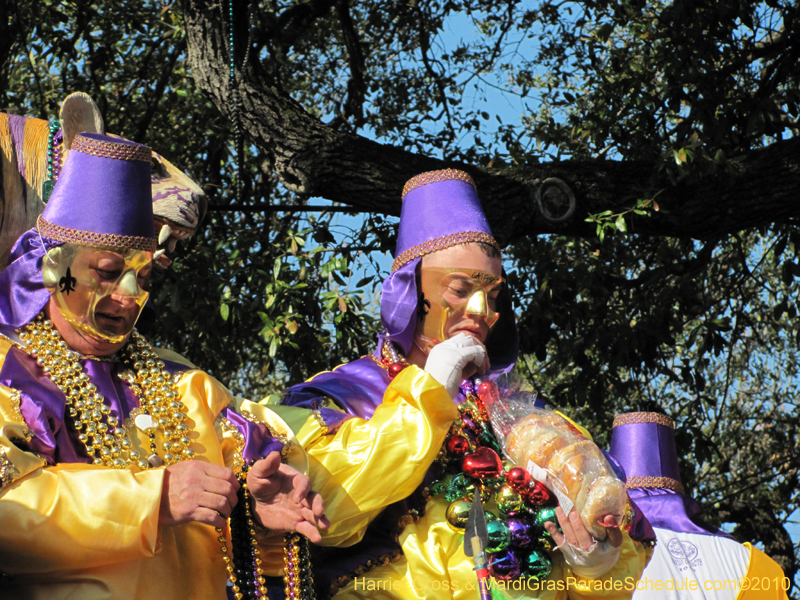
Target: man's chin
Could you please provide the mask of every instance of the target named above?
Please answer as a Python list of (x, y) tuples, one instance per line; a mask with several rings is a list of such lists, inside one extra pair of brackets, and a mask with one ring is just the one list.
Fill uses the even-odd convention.
[(116, 352), (120, 347), (126, 343), (131, 333), (133, 328), (127, 330), (122, 325), (114, 328), (118, 331), (102, 331), (87, 327), (80, 328), (79, 333), (87, 345), (93, 349), (95, 354), (106, 354)]

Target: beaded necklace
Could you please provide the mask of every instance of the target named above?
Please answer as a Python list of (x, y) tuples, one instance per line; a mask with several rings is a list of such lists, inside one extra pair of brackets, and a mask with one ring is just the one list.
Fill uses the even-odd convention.
[[(51, 322), (41, 313), (33, 320), (18, 330), (23, 350), (35, 359), (45, 373), (65, 395), (67, 413), (94, 464), (121, 469), (133, 464), (143, 470), (191, 459), (195, 453), (189, 448), (191, 442), (183, 404), (179, 399), (172, 377), (146, 340), (135, 331), (121, 353), (121, 361), (129, 369), (120, 376), (127, 381), (141, 405), (130, 413), (136, 426), (146, 432), (150, 439), (150, 455), (146, 461), (133, 449), (125, 427), (121, 426), (79, 362), (80, 355), (71, 350)], [(227, 539), (222, 528), (216, 529), (227, 572), (236, 598), (268, 600), (254, 521), (246, 479), (250, 464), (243, 459), (244, 436), (236, 427), (226, 422), (227, 428), (236, 438), (238, 450), (234, 458), (234, 472), (240, 482), (239, 500), (230, 518), (232, 557), (228, 555)], [(314, 592), (307, 538), (295, 533), (288, 533), (284, 540), (285, 588), (287, 597), (293, 600), (314, 598)], [(157, 452), (156, 431), (163, 435), (163, 459)]]
[[(268, 596), (257, 537), (258, 526), (252, 513), (251, 498), (247, 482), (247, 474), (254, 461), (245, 461), (242, 454), (245, 442), (243, 434), (227, 420), (222, 420), (222, 428), (233, 435), (237, 445), (233, 469), (240, 484), (238, 492), (238, 501), (230, 516), (231, 550), (232, 557), (228, 555), (227, 539), (222, 528), (217, 528), (218, 538), (234, 596), (237, 600), (268, 600)], [(297, 533), (287, 533), (284, 537), (284, 589), (286, 597), (290, 600), (312, 600), (316, 599), (307, 538)]]
[[(185, 422), (187, 415), (181, 411), (185, 408), (179, 398), (171, 376), (152, 348), (138, 332), (134, 331), (129, 342), (121, 352), (121, 360), (130, 370), (122, 374), (141, 404), (130, 413), (135, 425), (149, 435), (150, 453), (146, 460), (134, 449), (125, 426), (120, 426), (119, 419), (113, 415), (80, 363), (80, 355), (70, 349), (50, 320), (41, 313), (18, 331), (23, 349), (36, 360), (50, 380), (59, 388), (66, 398), (66, 412), (94, 464), (121, 469), (133, 464), (142, 470), (193, 458), (194, 452), (190, 449), (189, 428)], [(156, 431), (161, 432), (163, 457), (157, 453)]]
[[(447, 522), (457, 531), (464, 532), (474, 494), (480, 494), (487, 519), (488, 543), (486, 548), (490, 573), (494, 578), (507, 581), (522, 577), (540, 580), (548, 576), (553, 566), (547, 551), (554, 549), (552, 539), (544, 528), (545, 521), (558, 522), (555, 513), (557, 502), (543, 484), (533, 481), (526, 470), (501, 459), (502, 449), (491, 427), (486, 404), (498, 391), (494, 382), (477, 379), (463, 381), (459, 389), (466, 401), (458, 405), (459, 417), (452, 425), (436, 460), (442, 467), (443, 475), (428, 488), (432, 496), (442, 496), (449, 503), (446, 513)], [(387, 371), (391, 380), (408, 365), (389, 341), (381, 349), (381, 359), (370, 355), (374, 361)]]
[(49, 128), (47, 152), (47, 167), (46, 178), (42, 185), (42, 198), (43, 202), (47, 202), (53, 190), (56, 181), (60, 173), (61, 165), (61, 148), (63, 140), (63, 133), (59, 119), (54, 119), (49, 122)]

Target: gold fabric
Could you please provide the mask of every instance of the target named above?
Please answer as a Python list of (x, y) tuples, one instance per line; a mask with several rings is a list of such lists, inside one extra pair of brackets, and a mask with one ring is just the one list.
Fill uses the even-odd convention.
[(318, 423), (308, 411), (304, 411), (305, 421), (296, 435), (307, 451), (312, 488), (323, 495), (331, 527), (323, 536), (322, 544), (330, 546), (349, 546), (361, 540), (370, 522), (388, 505), (408, 497), (422, 482), (424, 476), (436, 457), (453, 420), (458, 417), (458, 410), (442, 386), (418, 367), (411, 365), (400, 373), (386, 391), (383, 402), (376, 410), (369, 421), (353, 418), (345, 421), (334, 435), (323, 435)]
[[(402, 371), (387, 388), (383, 401), (369, 421), (353, 418), (345, 421), (334, 435), (322, 435), (313, 417), (306, 417), (305, 426), (293, 425), (308, 454), (313, 487), (325, 497), (326, 512), (332, 523), (330, 531), (323, 535), (322, 545), (348, 546), (362, 539), (368, 525), (385, 507), (408, 496), (419, 486), (442, 446), (450, 425), (459, 416), (456, 407), (442, 386), (422, 369), (412, 365)], [(376, 568), (352, 580), (337, 593), (336, 598), (405, 599), (474, 599), (478, 597), (473, 562), (463, 554), (463, 534), (448, 525), (444, 516), (448, 503), (441, 497), (433, 497), (427, 504), (425, 515), (415, 523), (409, 518), (399, 538), (404, 554), (396, 561)], [(629, 598), (630, 592), (624, 590), (625, 577), (638, 579), (649, 557), (641, 545), (632, 541), (626, 534), (618, 565), (602, 578), (589, 580), (573, 576), (556, 551), (552, 555), (555, 562), (553, 574), (543, 583), (544, 590), (496, 591), (497, 597), (567, 599), (566, 585), (570, 584), (569, 598)]]
[(746, 575), (738, 582), (740, 591), (736, 600), (788, 600), (787, 590), (790, 582), (779, 565), (771, 558), (763, 552), (749, 543), (744, 544), (750, 551), (750, 558)]
[[(157, 526), (164, 468), (141, 471), (134, 467), (120, 470), (85, 464), (62, 464), (44, 468), (45, 461), (18, 446), (26, 428), (14, 420), (14, 390), (0, 386), (0, 446), (16, 470), (13, 483), (0, 490), (0, 572), (12, 576), (10, 585), (0, 588), (0, 598), (105, 600), (182, 598), (224, 600), (227, 576), (215, 528), (195, 523), (166, 528)], [(177, 388), (188, 415), (195, 459), (231, 466), (236, 440), (222, 432), (216, 416), (233, 400), (229, 391), (212, 377), (198, 370), (189, 370), (179, 378)], [(273, 433), (294, 439), (288, 425), (267, 408), (237, 398), (236, 408), (264, 417)], [(283, 565), (281, 536), (273, 536), (261, 545), (267, 575), (279, 575)], [(149, 445), (147, 435), (135, 429), (130, 438), (136, 449), (145, 454)], [(303, 452), (296, 443), (290, 455), (300, 469), (305, 469)], [(0, 358), (4, 358), (9, 344), (3, 339)]]
[[(446, 522), (445, 515), (448, 503), (441, 497), (435, 497), (427, 503), (425, 516), (417, 522), (407, 525), (400, 536), (403, 554), (398, 561), (374, 569), (365, 576), (355, 578), (334, 597), (338, 600), (368, 598), (372, 599), (475, 600), (478, 596), (474, 562), (463, 553), (463, 534), (452, 529)], [(602, 577), (595, 579), (582, 578), (572, 573), (557, 551), (550, 553), (554, 563), (551, 575), (542, 582), (522, 579), (506, 583), (493, 580), (495, 598), (540, 598), (544, 600), (562, 600), (568, 598), (598, 598), (621, 599), (630, 597), (630, 592), (625, 589), (625, 583), (634, 584), (646, 565), (648, 558), (644, 548), (625, 535), (622, 550), (616, 566)]]

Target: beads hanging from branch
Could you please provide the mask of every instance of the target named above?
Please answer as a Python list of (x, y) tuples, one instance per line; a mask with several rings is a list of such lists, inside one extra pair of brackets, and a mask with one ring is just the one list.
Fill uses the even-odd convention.
[[(226, 0), (228, 35), (225, 37), (226, 41), (229, 59), (228, 100), (234, 134), (234, 144), (236, 155), (237, 174), (236, 189), (236, 199), (241, 202), (244, 200), (244, 170), (245, 166), (244, 135), (242, 127), (241, 113), (242, 103), (237, 81), (236, 73), (235, 16), (234, 0)], [(240, 0), (243, 5), (248, 25), (248, 35), (243, 58), (239, 73), (243, 73), (246, 69), (249, 61), (252, 32), (252, 13), (249, 6), (249, 0)]]

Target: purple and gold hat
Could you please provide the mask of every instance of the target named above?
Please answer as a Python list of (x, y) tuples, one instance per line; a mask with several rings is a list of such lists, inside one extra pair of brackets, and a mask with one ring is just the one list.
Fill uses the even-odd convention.
[(126, 248), (154, 252), (157, 244), (154, 232), (151, 184), (151, 151), (149, 147), (119, 138), (83, 132), (74, 138), (68, 158), (43, 214), (38, 221), (38, 229), (42, 236), (53, 241)]
[(686, 495), (679, 473), (679, 466), (674, 434), (674, 421), (667, 415), (654, 412), (634, 412), (617, 415), (614, 420), (609, 452), (625, 470), (628, 493), (653, 526), (674, 531), (732, 538), (732, 536), (705, 522), (699, 517), (700, 507), (694, 499)]
[(76, 136), (62, 171), (47, 205), (36, 226), (21, 235), (12, 249), (7, 267), (0, 274), (0, 332), (7, 333), (31, 321), (50, 299), (50, 293), (44, 286), (42, 275), (43, 258), (49, 249), (67, 242), (81, 244), (155, 251), (157, 244), (154, 232), (150, 174), (151, 151), (148, 147), (119, 138), (96, 134), (84, 133)]
[(392, 267), (393, 272), (411, 261), (427, 254), (461, 244), (472, 242), (484, 242), (500, 249), (492, 234), (479, 200), (473, 178), (465, 172), (453, 169), (421, 173), (407, 182), (402, 193), (402, 206), (395, 260)]
[[(423, 173), (414, 177), (405, 184), (402, 194), (402, 205), (395, 258), (390, 276), (384, 281), (381, 300), (381, 317), (385, 332), (380, 336), (382, 341), (393, 341), (407, 354), (410, 350), (416, 329), (418, 296), (416, 281), (416, 268), (423, 256), (461, 244), (473, 242), (484, 242), (501, 250), (493, 236), (479, 199), (474, 181), (469, 174), (454, 168)], [(515, 364), (518, 353), (518, 336), (509, 292), (505, 284), (499, 299), (499, 317), (486, 344), (493, 369), (506, 370)]]

